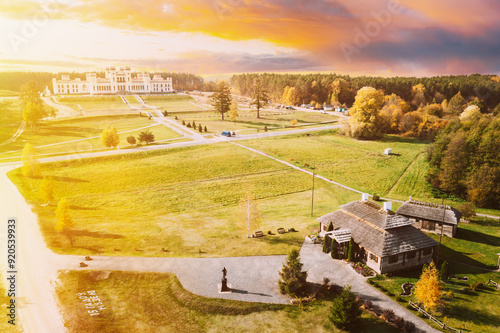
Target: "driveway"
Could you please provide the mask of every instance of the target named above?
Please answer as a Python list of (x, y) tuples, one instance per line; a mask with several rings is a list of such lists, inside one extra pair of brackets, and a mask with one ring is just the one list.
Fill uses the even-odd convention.
[(358, 274), (351, 268), (349, 264), (340, 260), (333, 260), (329, 254), (322, 253), (322, 246), (318, 244), (314, 244), (307, 237), (300, 251), (301, 260), (304, 264), (303, 269), (308, 271), (308, 282), (322, 283), (325, 277), (329, 278), (331, 283), (343, 286), (348, 284), (352, 286), (352, 291), (366, 299), (370, 300), (373, 304), (385, 309), (392, 309), (394, 313), (408, 321), (412, 321), (420, 331), (438, 333), (440, 331), (431, 327), (421, 319), (389, 297), (367, 283), (366, 278)]

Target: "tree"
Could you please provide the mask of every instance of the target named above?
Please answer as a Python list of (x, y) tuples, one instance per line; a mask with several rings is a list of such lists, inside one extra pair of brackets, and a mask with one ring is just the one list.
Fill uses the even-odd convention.
[(347, 285), (342, 291), (340, 295), (333, 300), (330, 314), (329, 319), (336, 327), (345, 330), (351, 330), (361, 315), (362, 313), (361, 305), (361, 301), (357, 299), (356, 294), (351, 291), (351, 286)]
[(54, 182), (52, 177), (44, 177), (41, 183), (40, 188), (41, 195), (45, 202), (49, 203), (54, 200)]
[(439, 273), (435, 265), (432, 261), (423, 271), (420, 278), (417, 282), (415, 286), (415, 295), (418, 300), (423, 304), (426, 309), (432, 309), (436, 307), (441, 304), (440, 300), (442, 295), (442, 287), (439, 281)]
[(462, 113), (465, 107), (465, 100), (462, 96), (460, 90), (456, 95), (451, 98), (448, 104), (447, 109), (447, 113), (451, 114), (452, 115), (458, 115)]
[(354, 261), (355, 253), (355, 243), (352, 237), (351, 238), (349, 242), (348, 252), (347, 259), (349, 262), (353, 262)]
[(345, 79), (339, 78), (341, 79), (337, 79), (331, 84), (332, 92), (330, 102), (331, 104), (336, 105), (340, 105), (346, 103), (348, 103), (350, 98), (352, 98), (351, 92), (349, 88), (349, 84)]
[(330, 251), (332, 240), (330, 236), (329, 235), (325, 235), (324, 237), (323, 244), (323, 252), (325, 253), (329, 253)]
[(228, 112), (230, 108), (232, 100), (231, 93), (229, 86), (227, 82), (223, 80), (218, 82), (217, 87), (214, 92), (211, 96), (212, 105), (217, 113), (220, 113), (222, 117), (222, 120), (224, 120), (224, 114)]
[(281, 272), (279, 272), (280, 278), (278, 282), (281, 293), (299, 297), (304, 294), (307, 284), (307, 272), (302, 270), (303, 265), (300, 261), (300, 257), (298, 249), (293, 249), (289, 254), (286, 261), (283, 265)]
[(426, 101), (425, 94), (426, 90), (425, 86), (421, 83), (418, 84), (412, 87), (412, 96), (413, 98), (411, 104), (415, 106), (416, 108), (426, 103)]
[(449, 265), (447, 261), (444, 261), (441, 266), (440, 271), (440, 280), (445, 281), (447, 280), (449, 273)]
[(145, 142), (146, 144), (146, 145), (155, 141), (155, 137), (153, 133), (149, 130), (144, 130), (140, 132), (138, 138), (139, 142)]
[(260, 118), (260, 109), (264, 107), (268, 104), (269, 98), (267, 91), (262, 87), (260, 78), (258, 77), (257, 77), (254, 84), (254, 90), (252, 96), (252, 100), (250, 104), (255, 106), (257, 110), (257, 118)]
[(475, 105), (470, 105), (460, 114), (459, 118), (461, 122), (473, 122), (478, 121), (481, 117), (481, 113), (479, 107)]
[(127, 142), (131, 145), (135, 145), (137, 141), (135, 137), (134, 136), (131, 136), (127, 137)]
[(339, 243), (335, 240), (337, 239), (333, 238), (331, 244), (331, 252), (330, 252), (332, 260), (333, 259), (337, 259), (338, 255), (338, 251)]
[(34, 148), (30, 143), (26, 143), (22, 151), (22, 156), (23, 166), (22, 170), (24, 175), (28, 177), (37, 177), (41, 175), (41, 171), (40, 164), (36, 156), (36, 152)]
[(350, 111), (351, 115), (350, 119), (346, 124), (345, 132), (352, 137), (359, 139), (375, 139), (378, 135), (379, 111), (384, 101), (384, 96), (382, 93), (371, 87), (363, 87), (357, 93), (354, 104)]
[(108, 129), (103, 130), (101, 136), (101, 141), (105, 147), (109, 148), (111, 147), (116, 148), (118, 145), (120, 140), (116, 130), (113, 126)]
[(71, 246), (73, 246), (73, 235), (72, 228), (74, 224), (70, 215), (69, 210), (70, 210), (68, 201), (64, 197), (58, 202), (58, 206), (56, 210), (56, 219), (55, 230), (63, 234), (67, 237), (70, 242)]
[(475, 97), (474, 100), (469, 103), (469, 106), (473, 106), (473, 105), (478, 107), (479, 111), (483, 114), (488, 112), (488, 109), (484, 101), (479, 99), (478, 97)]
[(229, 112), (230, 120), (234, 122), (235, 122), (236, 118), (237, 117), (239, 116), (238, 111), (238, 107), (236, 102), (232, 100), (231, 105)]
[(297, 119), (294, 119), (290, 121), (290, 122), (292, 126), (296, 126), (298, 122)]
[(255, 228), (259, 223), (262, 217), (259, 209), (258, 208), (257, 202), (253, 194), (248, 193), (240, 200), (239, 207), (239, 215), (240, 219), (244, 226), (247, 231), (247, 237), (250, 237), (250, 233), (251, 228)]
[(36, 81), (31, 81), (22, 87), (21, 92), (19, 99), (21, 103), (21, 107), (23, 111), (23, 119), (25, 124), (29, 125), (32, 130), (36, 128), (41, 119), (48, 115), (47, 114), (43, 106), (43, 102), (40, 96), (40, 90), (37, 85)]
[(463, 218), (468, 219), (476, 215), (476, 212), (474, 204), (467, 202), (465, 202), (458, 206), (457, 205), (457, 210), (461, 213)]

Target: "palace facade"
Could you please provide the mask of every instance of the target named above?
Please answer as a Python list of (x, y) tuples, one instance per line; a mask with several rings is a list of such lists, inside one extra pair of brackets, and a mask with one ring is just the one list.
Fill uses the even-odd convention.
[(78, 78), (71, 80), (69, 75), (62, 75), (60, 81), (53, 77), (53, 90), (54, 94), (99, 94), (148, 93), (166, 93), (173, 92), (172, 78), (164, 78), (160, 75), (154, 75), (152, 80), (150, 74), (144, 73), (138, 73), (132, 77), (133, 70), (129, 67), (116, 67), (112, 66), (105, 69), (105, 78), (97, 77), (97, 73), (87, 73), (85, 81)]

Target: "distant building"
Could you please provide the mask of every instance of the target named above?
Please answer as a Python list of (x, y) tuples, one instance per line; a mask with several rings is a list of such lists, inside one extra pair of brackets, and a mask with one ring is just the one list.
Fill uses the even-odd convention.
[(129, 67), (112, 67), (105, 68), (105, 78), (97, 77), (97, 73), (87, 73), (85, 81), (78, 78), (71, 80), (69, 75), (62, 75), (60, 81), (53, 77), (53, 90), (54, 94), (104, 94), (141, 93), (169, 93), (174, 91), (172, 84), (172, 78), (168, 78), (164, 79), (161, 75), (154, 75), (152, 80), (149, 73), (137, 73), (133, 78), (132, 74), (134, 71)]
[(325, 111), (333, 111), (334, 106), (330, 104), (325, 104), (323, 108)]
[(414, 226), (425, 231), (440, 234), (442, 229), (443, 234), (453, 238), (458, 228), (458, 223), (461, 218), (461, 213), (457, 210), (449, 206), (419, 201), (410, 199), (410, 200), (403, 203), (397, 211), (397, 213), (406, 217), (415, 222)]
[[(341, 255), (351, 237), (359, 248), (356, 258), (380, 274), (408, 269), (420, 266), (431, 261), (438, 243), (413, 226), (414, 222), (404, 216), (394, 213), (388, 202), (383, 209), (375, 203), (367, 200), (360, 200), (343, 205), (336, 211), (318, 218), (320, 225), (320, 233), (336, 240), (339, 245), (337, 249)], [(327, 232), (330, 222), (333, 226), (333, 231)]]

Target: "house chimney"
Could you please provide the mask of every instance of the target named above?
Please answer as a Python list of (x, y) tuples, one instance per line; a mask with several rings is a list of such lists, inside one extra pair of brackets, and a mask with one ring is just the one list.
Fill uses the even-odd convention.
[(384, 202), (384, 210), (387, 211), (392, 209), (392, 202)]
[(368, 200), (369, 196), (369, 194), (367, 193), (362, 193), (362, 200), (364, 201)]

